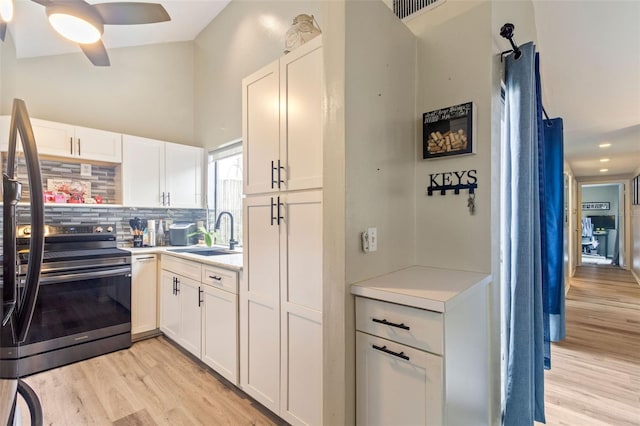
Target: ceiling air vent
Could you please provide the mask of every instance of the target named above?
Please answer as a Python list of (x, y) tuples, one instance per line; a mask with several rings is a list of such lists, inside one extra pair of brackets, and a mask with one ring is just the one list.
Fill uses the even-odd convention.
[(400, 19), (407, 20), (412, 19), (412, 18), (445, 2), (447, 0), (393, 0), (393, 11)]

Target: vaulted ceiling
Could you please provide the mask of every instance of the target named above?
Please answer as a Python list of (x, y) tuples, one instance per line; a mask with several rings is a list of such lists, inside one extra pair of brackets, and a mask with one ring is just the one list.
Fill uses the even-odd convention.
[[(595, 0), (533, 0), (543, 82), (543, 101), (550, 116), (563, 118), (565, 133), (565, 156), (577, 177), (607, 177), (615, 175), (631, 175), (640, 165), (640, 24), (640, 1)], [(193, 40), (231, 0), (174, 0), (162, 2), (172, 18), (170, 22), (146, 25), (126, 26), (106, 26), (103, 39), (107, 49), (134, 45)], [(15, 20), (8, 26), (15, 43), (18, 57), (25, 57), (78, 52), (78, 46), (62, 38), (48, 25), (44, 8), (29, 0), (16, 0)], [(604, 143), (612, 144), (607, 148), (599, 148)]]

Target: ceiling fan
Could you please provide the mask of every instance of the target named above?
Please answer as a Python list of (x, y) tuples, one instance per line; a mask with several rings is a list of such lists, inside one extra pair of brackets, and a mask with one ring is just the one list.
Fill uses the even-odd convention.
[[(162, 4), (137, 2), (117, 2), (90, 4), (83, 0), (31, 0), (46, 7), (45, 11), (52, 26), (57, 32), (66, 38), (77, 43), (81, 49), (92, 63), (97, 66), (109, 66), (110, 62), (106, 49), (101, 39), (104, 29), (104, 25), (133, 25), (163, 22), (172, 20)], [(0, 0), (0, 40), (4, 41), (8, 23), (13, 17), (13, 0)]]

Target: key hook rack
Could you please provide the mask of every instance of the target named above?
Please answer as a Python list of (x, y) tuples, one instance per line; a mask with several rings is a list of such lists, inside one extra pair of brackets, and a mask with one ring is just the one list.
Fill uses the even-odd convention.
[(440, 195), (446, 195), (447, 191), (453, 190), (456, 195), (460, 194), (460, 190), (468, 189), (470, 195), (475, 193), (475, 189), (479, 186), (475, 183), (470, 184), (466, 184), (446, 185), (432, 185), (427, 188), (427, 195), (432, 196), (434, 192), (440, 191)]

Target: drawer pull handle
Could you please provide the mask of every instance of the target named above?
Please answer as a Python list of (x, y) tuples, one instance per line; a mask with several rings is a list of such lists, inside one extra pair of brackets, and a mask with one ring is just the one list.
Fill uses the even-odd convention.
[(405, 323), (398, 324), (390, 322), (389, 322), (385, 319), (380, 320), (376, 318), (372, 318), (373, 323), (374, 322), (399, 328), (406, 330), (410, 330), (410, 327), (404, 324)]
[(213, 279), (217, 281), (220, 281), (222, 278), (223, 277), (215, 276), (210, 275), (209, 278)]
[(395, 352), (388, 349), (387, 349), (386, 345), (384, 346), (378, 346), (374, 344), (373, 343), (372, 348), (377, 350), (400, 358), (409, 361), (410, 357), (404, 354), (404, 352)]

